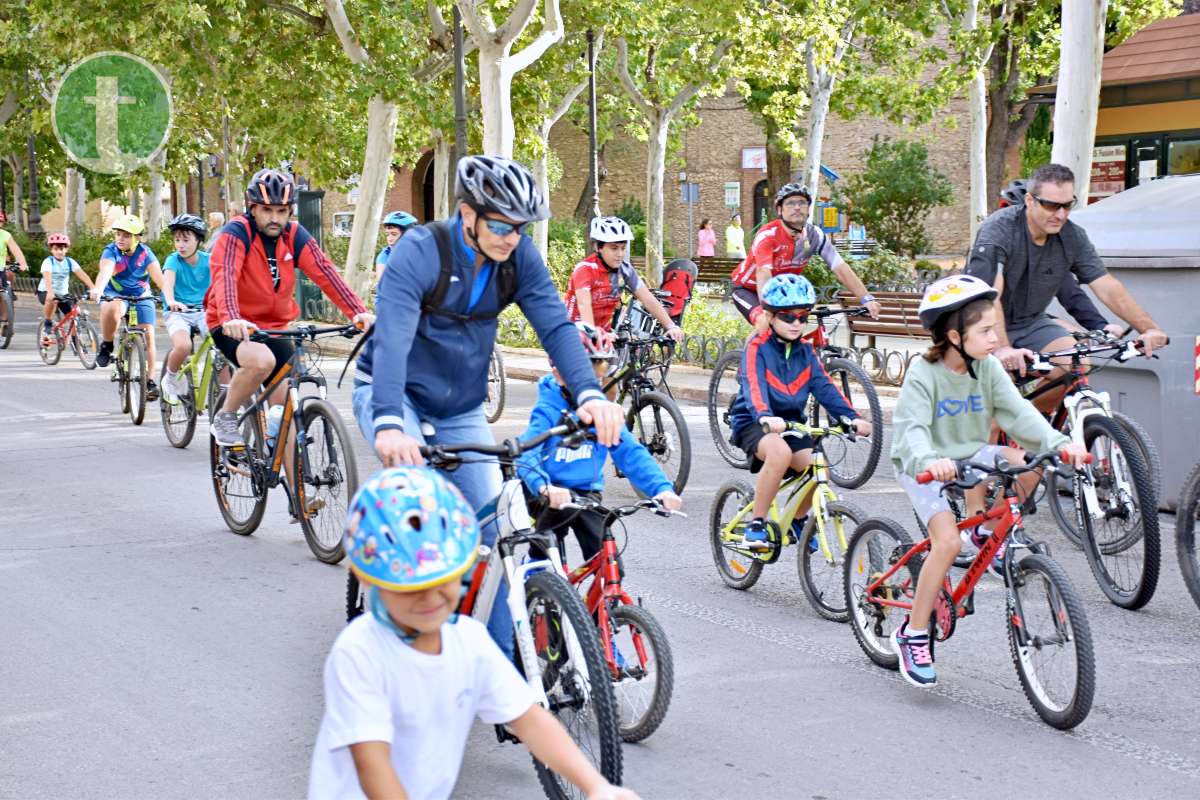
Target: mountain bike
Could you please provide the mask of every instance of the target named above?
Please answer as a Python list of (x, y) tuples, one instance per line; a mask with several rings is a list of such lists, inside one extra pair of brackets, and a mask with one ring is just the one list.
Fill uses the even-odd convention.
[[(613, 529), (615, 521), (645, 509), (663, 517), (688, 516), (681, 512), (668, 510), (652, 499), (610, 509), (595, 499), (580, 495), (562, 508), (599, 513), (605, 517), (601, 550), (581, 566), (566, 571), (566, 578), (572, 586), (582, 588), (588, 577), (593, 578), (585, 596), (585, 605), (596, 623), (606, 664), (613, 683), (619, 712), (621, 737), (626, 742), (642, 741), (656, 731), (663, 721), (671, 701), (674, 676), (670, 644), (662, 627), (649, 611), (631, 598), (622, 586), (623, 572), (620, 557), (623, 547), (619, 547)], [(560, 561), (565, 565), (565, 558), (557, 538), (553, 537)]]
[[(300, 325), (284, 330), (257, 330), (250, 340), (262, 342), (271, 337), (291, 339), (296, 348), (290, 358), (276, 373), (270, 385), (254, 393), (249, 404), (237, 412), (243, 443), (233, 447), (221, 447), (210, 436), (210, 461), (212, 481), (220, 512), (232, 532), (248, 536), (258, 528), (266, 508), (268, 490), (285, 484), (292, 521), (299, 522), (310, 550), (322, 562), (336, 564), (343, 558), (342, 539), (349, 501), (357, 490), (358, 475), (352, 442), (336, 407), (322, 396), (301, 396), (300, 389), (305, 382), (323, 383), (323, 379), (306, 375), (302, 366), (305, 344), (323, 336), (339, 335), (350, 339), (361, 332), (353, 325), (326, 327)], [(286, 382), (287, 396), (275, 435), (271, 436), (268, 421), (272, 392)], [(222, 408), (227, 390), (222, 390), (212, 408)]]
[(15, 297), (12, 279), (9, 274), (9, 270), (20, 269), (19, 264), (9, 263), (0, 268), (0, 349), (7, 349), (11, 341), (15, 327)]
[(1200, 608), (1200, 560), (1197, 553), (1196, 536), (1197, 520), (1200, 520), (1200, 464), (1197, 465), (1185, 480), (1176, 512), (1176, 526), (1177, 554), (1182, 575), (1189, 592), (1196, 604)]
[[(1082, 602), (1064, 570), (1050, 556), (1046, 545), (1026, 538), (1016, 478), (1040, 467), (1066, 472), (1071, 470), (1065, 453), (1048, 452), (1027, 457), (1024, 465), (1010, 465), (1000, 459), (993, 465), (956, 461), (958, 479), (944, 483), (943, 491), (965, 491), (992, 477), (1001, 481), (1003, 501), (997, 507), (957, 523), (961, 532), (989, 520), (999, 521), (956, 587), (947, 576), (929, 621), (931, 647), (952, 637), (958, 620), (974, 613), (974, 589), (1004, 543), (1009, 542), (1001, 561), (1006, 600), (1005, 612), (1011, 656), (1026, 698), (1039, 716), (1052, 727), (1065, 730), (1079, 725), (1090, 713), (1095, 687), (1095, 661), (1089, 625)], [(892, 647), (892, 635), (910, 611), (925, 553), (931, 545), (926, 538), (914, 545), (902, 526), (889, 518), (873, 517), (863, 521), (851, 539), (844, 566), (844, 592), (855, 638), (869, 659), (884, 668), (898, 669), (898, 658)], [(917, 476), (918, 483), (929, 483), (933, 476), (926, 471)], [(1016, 553), (1027, 551), (1019, 560)]]
[[(812, 463), (802, 474), (789, 469), (770, 508), (767, 519), (769, 550), (750, 550), (743, 545), (744, 529), (753, 514), (754, 488), (747, 482), (738, 480), (727, 483), (718, 490), (712, 508), (710, 524), (710, 540), (713, 558), (721, 578), (730, 587), (741, 590), (749, 589), (757, 582), (765, 565), (776, 563), (787, 545), (799, 544), (797, 567), (802, 589), (811, 606), (821, 617), (842, 623), (849, 618), (842, 591), (842, 565), (849, 535), (867, 515), (860, 506), (841, 499), (830, 486), (831, 475), (824, 449), (829, 440), (838, 437), (854, 438), (853, 425), (846, 421), (834, 427), (815, 427), (793, 422), (788, 423), (784, 436), (810, 435), (814, 440)], [(810, 512), (802, 528), (795, 518), (800, 505), (810, 496), (812, 500)], [(787, 496), (781, 510), (779, 498)]]
[(128, 413), (134, 425), (141, 425), (146, 411), (149, 375), (146, 362), (147, 356), (146, 332), (138, 326), (136, 302), (117, 297), (102, 298), (101, 302), (124, 302), (127, 312), (122, 316), (116, 336), (113, 352), (113, 371), (109, 380), (116, 383), (123, 413)]
[[(814, 329), (801, 338), (815, 348), (828, 375), (850, 406), (873, 426), (873, 436), (851, 439), (844, 436), (832, 439), (826, 445), (831, 481), (844, 488), (858, 488), (869, 480), (877, 467), (882, 447), (883, 417), (877, 390), (866, 372), (853, 360), (851, 351), (831, 345), (824, 320), (838, 315), (855, 316), (868, 314), (867, 309), (861, 308), (814, 308), (810, 315), (816, 322)], [(710, 430), (720, 455), (735, 468), (748, 469), (751, 459), (733, 444), (729, 415), (741, 385), (741, 366), (744, 350), (727, 351), (716, 364), (711, 375), (707, 401)], [(813, 396), (807, 410), (806, 421), (817, 427), (832, 427), (836, 425)]]
[[(494, 547), (480, 546), (480, 562), (464, 576), (465, 591), (458, 612), (487, 623), (502, 581), (508, 585), (507, 603), (513, 619), (516, 663), (540, 703), (556, 716), (587, 758), (608, 781), (619, 786), (622, 774), (621, 736), (613, 685), (595, 624), (581, 600), (563, 576), (564, 569), (552, 534), (536, 530), (528, 509), (516, 461), (522, 452), (537, 447), (551, 437), (562, 436), (564, 446), (577, 446), (591, 436), (566, 415), (563, 423), (524, 443), (512, 438), (500, 444), (425, 445), (420, 450), (431, 466), (450, 471), (470, 457), (498, 461), (504, 480), (499, 495), (477, 512), (481, 527), (495, 523), (499, 531)], [(545, 794), (553, 800), (584, 797), (577, 789), (534, 758), (535, 769)], [(348, 620), (360, 615), (364, 608), (363, 590), (352, 571), (347, 579), (346, 606)], [(521, 544), (539, 548), (550, 559), (519, 562), (516, 552)], [(499, 741), (517, 741), (500, 726), (495, 726)]]
[(503, 412), (506, 398), (506, 378), (504, 368), (503, 359), (498, 349), (494, 347), (489, 360), (487, 393), (484, 404), (485, 417), (489, 423), (494, 423), (499, 420)]
[[(1152, 465), (1158, 461), (1157, 449), (1137, 424), (1113, 411), (1108, 393), (1091, 389), (1087, 376), (1112, 362), (1122, 363), (1142, 354), (1137, 342), (1101, 332), (1075, 332), (1076, 346), (1055, 352), (1037, 353), (1026, 373), (1045, 374), (1057, 369), (1051, 359), (1069, 359), (1070, 365), (1060, 377), (1026, 390), (1025, 397), (1031, 400), (1064, 385), (1068, 390), (1051, 418), (1052, 425), (1089, 449), (1095, 458), (1094, 466), (1067, 479), (1052, 470), (1045, 476), (1046, 496), (1057, 524), (1070, 541), (1083, 548), (1098, 584), (1110, 602), (1127, 609), (1142, 608), (1154, 595), (1160, 571), (1160, 534), (1157, 514), (1158, 496)], [(1109, 356), (1102, 363), (1084, 364), (1086, 356)]]
[[(56, 295), (55, 300), (59, 307), (55, 312), (55, 320), (51, 332), (48, 336), (42, 333), (41, 324), (37, 325), (38, 348), (40, 357), (48, 365), (54, 365), (58, 363), (65, 348), (69, 345), (85, 369), (95, 369), (99, 343), (99, 337), (80, 298), (74, 295)], [(70, 304), (70, 310), (64, 315), (61, 310), (62, 304)]]
[[(165, 434), (171, 445), (177, 448), (186, 448), (192, 441), (199, 413), (207, 412), (210, 424), (219, 406), (218, 401), (222, 391), (228, 383), (228, 370), (223, 356), (213, 345), (212, 334), (207, 334), (179, 368), (178, 377), (185, 387), (176, 401), (167, 400), (166, 391), (160, 391), (160, 414)], [(167, 371), (169, 352), (164, 357), (160, 373), (160, 388)], [(189, 335), (193, 339), (200, 334), (199, 326), (191, 325)], [(200, 307), (185, 307), (184, 312), (200, 311)]]

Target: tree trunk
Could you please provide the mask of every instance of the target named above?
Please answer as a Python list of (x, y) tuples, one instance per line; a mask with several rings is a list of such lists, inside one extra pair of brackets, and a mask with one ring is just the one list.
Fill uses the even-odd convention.
[(512, 75), (506, 64), (509, 48), (480, 43), (478, 54), (480, 81), (479, 87), (483, 125), (483, 150), (485, 154), (496, 155), (511, 158), (513, 149), (514, 131), (511, 108), (511, 87)]
[[(980, 224), (987, 215), (987, 202), (988, 192), (986, 162), (986, 132), (987, 124), (986, 85), (981, 63), (974, 64), (968, 87), (969, 125), (969, 176), (970, 194), (969, 198), (970, 236), (973, 241)], [(969, 0), (965, 13), (964, 28), (968, 31), (977, 30), (979, 0)]]
[[(767, 170), (767, 180), (770, 197), (774, 197), (781, 187), (790, 180), (791, 172), (791, 156), (781, 145), (778, 137), (779, 131), (779, 126), (770, 116), (764, 116), (766, 140)], [(751, 230), (761, 222), (757, 219), (751, 219), (746, 227)]]
[(1054, 114), (1054, 137), (1051, 161), (1069, 167), (1075, 174), (1075, 193), (1085, 203), (1087, 198), (1098, 108), (1107, 0), (1076, 0), (1063, 4), (1060, 67)]
[(146, 238), (150, 240), (157, 239), (163, 227), (162, 212), (163, 177), (160, 166), (156, 163), (151, 169), (151, 179), (149, 192), (147, 198), (146, 231)]
[(815, 201), (819, 194), (820, 171), (824, 132), (829, 109), (833, 85), (833, 76), (821, 71), (819, 75), (819, 85), (811, 100), (805, 172), (806, 185)]
[(26, 224), (24, 210), (24, 181), (25, 167), (23, 158), (17, 157), (10, 160), (13, 173), (13, 221), (16, 227), (25, 230)]
[(435, 219), (448, 219), (456, 209), (452, 201), (452, 190), (454, 179), (451, 173), (453, 166), (453, 149), (449, 138), (435, 131), (434, 156), (434, 213)]
[(663, 228), (665, 160), (671, 119), (663, 109), (654, 109), (647, 121), (649, 136), (647, 144), (646, 236), (645, 259), (647, 274), (652, 286), (660, 286), (663, 261)]
[(67, 168), (65, 186), (65, 227), (68, 234), (77, 236), (84, 228), (84, 220), (86, 200), (86, 185), (84, 176), (79, 170), (72, 168)]
[(175, 181), (176, 214), (184, 214), (189, 213), (188, 192), (188, 181)]
[[(548, 183), (548, 168), (550, 124), (543, 123), (538, 133), (541, 149), (541, 154), (533, 164), (532, 173), (536, 183), (542, 190), (548, 208), (550, 204), (550, 191)], [(548, 252), (548, 220), (540, 220), (534, 224), (533, 239), (537, 248), (545, 259)]]
[(359, 296), (365, 297), (369, 293), (374, 277), (373, 265), (380, 224), (382, 218), (393, 154), (397, 121), (397, 105), (376, 94), (370, 100), (368, 106), (368, 133), (359, 187), (359, 198), (355, 209), (353, 226), (345, 264), (343, 268), (347, 281)]
[(129, 213), (136, 216), (140, 216), (142, 204), (142, 193), (139, 187), (130, 190), (129, 203)]

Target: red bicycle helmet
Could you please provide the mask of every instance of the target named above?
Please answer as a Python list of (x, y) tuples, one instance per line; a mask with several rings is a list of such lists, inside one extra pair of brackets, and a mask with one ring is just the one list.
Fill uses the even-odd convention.
[(47, 236), (47, 245), (49, 246), (62, 245), (68, 247), (72, 246), (69, 236), (65, 233), (58, 232), (60, 233), (52, 233)]

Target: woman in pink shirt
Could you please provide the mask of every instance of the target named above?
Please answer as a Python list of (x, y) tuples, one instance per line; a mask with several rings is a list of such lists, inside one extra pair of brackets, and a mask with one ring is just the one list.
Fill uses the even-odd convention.
[(704, 218), (701, 223), (697, 235), (698, 242), (696, 255), (702, 257), (706, 256), (711, 257), (715, 255), (715, 231), (713, 230), (709, 218)]

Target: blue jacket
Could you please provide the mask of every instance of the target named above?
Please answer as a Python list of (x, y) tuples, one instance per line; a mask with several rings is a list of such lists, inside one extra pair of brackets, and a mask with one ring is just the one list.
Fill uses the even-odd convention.
[[(627, 429), (622, 429), (620, 443), (611, 449), (596, 442), (586, 442), (577, 449), (559, 447), (560, 437), (552, 437), (537, 448), (523, 453), (518, 462), (519, 473), (529, 490), (537, 495), (547, 483), (574, 490), (602, 492), (604, 487), (604, 469), (609, 453), (620, 469), (643, 494), (653, 497), (664, 491), (672, 490), (673, 486), (646, 448), (637, 441)], [(552, 374), (539, 379), (538, 398), (532, 410), (529, 426), (520, 438), (526, 441), (559, 424), (563, 411), (570, 408), (563, 390)]]
[(743, 358), (741, 385), (731, 413), (730, 423), (735, 437), (752, 425), (757, 425), (763, 417), (776, 416), (788, 421), (805, 421), (805, 410), (810, 394), (815, 395), (819, 403), (836, 419), (847, 417), (853, 419), (859, 416), (831, 381), (812, 345), (803, 341), (784, 343), (771, 330), (748, 339)]
[[(496, 338), (497, 320), (487, 319), (462, 322), (443, 316), (421, 314), (422, 299), (434, 289), (441, 268), (436, 241), (428, 229), (414, 226), (393, 248), (378, 287), (375, 330), (358, 358), (356, 383), (373, 383), (374, 430), (401, 429), (405, 396), (420, 414), (438, 420), (479, 408), (486, 396), (488, 363)], [(542, 344), (567, 381), (579, 403), (604, 398), (574, 324), (568, 320), (564, 306), (541, 257), (530, 238), (523, 236), (513, 256), (518, 271), (515, 301), (532, 324)], [(494, 264), (488, 260), (475, 276), (474, 252), (463, 239), (461, 216), (451, 219), (455, 250), (452, 276), (442, 307), (459, 313), (500, 311)]]

